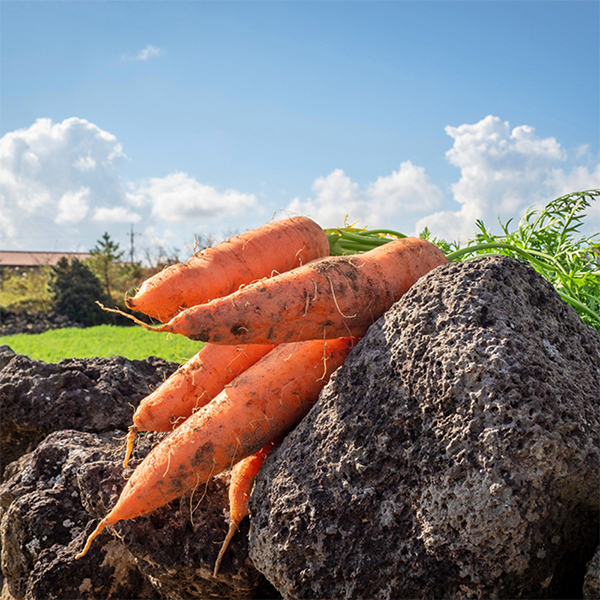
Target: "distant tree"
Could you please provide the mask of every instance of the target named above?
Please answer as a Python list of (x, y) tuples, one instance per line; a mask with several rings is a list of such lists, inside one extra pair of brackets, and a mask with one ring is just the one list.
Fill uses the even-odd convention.
[(92, 269), (100, 278), (103, 282), (107, 296), (112, 297), (111, 289), (113, 280), (118, 276), (118, 263), (125, 252), (119, 250), (119, 244), (112, 241), (108, 233), (104, 232), (102, 238), (97, 241), (96, 246), (89, 252), (92, 256), (89, 261)]
[(97, 301), (107, 304), (109, 300), (100, 281), (88, 266), (74, 258), (71, 263), (63, 257), (53, 269), (50, 287), (52, 298), (52, 308), (56, 313), (67, 316), (73, 321), (85, 326), (92, 326), (112, 322), (112, 318), (97, 305)]

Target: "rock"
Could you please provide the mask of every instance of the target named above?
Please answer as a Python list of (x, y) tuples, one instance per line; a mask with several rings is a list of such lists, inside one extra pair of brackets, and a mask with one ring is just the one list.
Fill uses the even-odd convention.
[(250, 500), (250, 559), (285, 598), (581, 598), (585, 567), (598, 544), (600, 393), (600, 336), (562, 301), (550, 285), (526, 265), (506, 257), (493, 257), (439, 267), (420, 280), (387, 314), (375, 323), (336, 373), (309, 414), (264, 463)]
[(597, 600), (600, 596), (600, 547), (598, 547), (593, 557), (587, 565), (583, 588), (583, 598), (586, 600)]
[(82, 328), (82, 325), (74, 322), (64, 315), (60, 315), (51, 311), (46, 313), (42, 311), (30, 313), (23, 311), (12, 311), (0, 309), (0, 336), (6, 336), (24, 333), (37, 334), (50, 330), (69, 327)]
[(150, 357), (142, 361), (126, 359), (122, 357), (77, 359), (65, 359), (56, 364), (43, 363), (22, 355), (17, 355), (7, 346), (0, 346), (0, 413), (2, 417), (0, 425), (0, 476), (8, 463), (33, 450), (41, 440), (51, 432), (66, 429), (99, 433), (116, 429), (126, 431), (130, 424), (133, 412), (138, 403), (179, 366), (156, 357)]
[[(114, 505), (132, 469), (122, 470), (124, 432), (110, 431), (99, 435), (67, 430), (50, 434), (36, 449), (7, 467), (5, 482), (0, 486), (2, 570), (6, 579), (3, 599), (49, 600), (71, 598), (98, 600), (109, 598), (250, 598), (257, 594), (262, 598), (277, 597), (276, 592), (250, 562), (247, 547), (247, 520), (231, 545), (218, 578), (211, 577), (214, 562), (227, 529), (226, 512), (228, 505), (227, 481), (222, 477), (145, 516), (115, 525), (113, 535), (109, 529), (96, 538), (88, 553), (79, 560), (74, 560), (97, 523)], [(150, 433), (139, 437), (132, 468), (167, 434)]]
[[(259, 597), (266, 598), (278, 597), (275, 591), (251, 563), (248, 556), (248, 522), (243, 523), (228, 550), (227, 556), (217, 577), (212, 576), (215, 561), (221, 544), (227, 532), (228, 490), (228, 476), (223, 474), (171, 503), (133, 521), (123, 521), (116, 524), (115, 528), (123, 544), (134, 557), (140, 570), (164, 598), (252, 598), (259, 589), (268, 594)], [(118, 462), (99, 461), (86, 463), (79, 471), (79, 483), (84, 504), (89, 512), (100, 518), (115, 504), (125, 483), (121, 467), (122, 455)], [(138, 460), (132, 462), (132, 468), (137, 467)], [(149, 447), (139, 453), (145, 455)]]
[(61, 431), (49, 435), (36, 450), (10, 465), (7, 474), (11, 477), (0, 486), (0, 533), (2, 544), (2, 571), (5, 578), (2, 598), (47, 600), (73, 598), (90, 599), (113, 598), (160, 598), (158, 593), (138, 569), (134, 558), (121, 543), (108, 533), (104, 533), (86, 556), (76, 562), (74, 557), (81, 549), (91, 524), (90, 516), (82, 506), (78, 484), (79, 470), (89, 461), (94, 462), (111, 456), (115, 461), (122, 457), (122, 432), (114, 431), (98, 435), (73, 431)]

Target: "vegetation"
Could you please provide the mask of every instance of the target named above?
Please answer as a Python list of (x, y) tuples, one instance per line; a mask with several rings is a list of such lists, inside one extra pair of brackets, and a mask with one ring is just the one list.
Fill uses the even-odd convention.
[(141, 360), (153, 355), (175, 362), (184, 363), (201, 349), (203, 344), (178, 335), (158, 334), (146, 331), (140, 328), (120, 327), (109, 325), (103, 325), (83, 329), (69, 328), (48, 331), (41, 334), (22, 334), (0, 337), (0, 343), (8, 345), (16, 353), (26, 355), (34, 359), (55, 363), (65, 358), (73, 358), (123, 356), (127, 358)]
[(52, 310), (58, 314), (66, 316), (74, 322), (88, 327), (109, 322), (105, 312), (96, 304), (97, 300), (106, 304), (109, 299), (100, 282), (88, 266), (76, 259), (69, 262), (66, 258), (62, 258), (56, 267), (52, 267), (53, 276), (49, 284), (52, 296)]
[[(495, 236), (479, 219), (476, 223), (477, 231), (474, 239), (468, 241), (464, 247), (454, 242), (431, 238), (430, 232), (426, 229), (419, 236), (433, 242), (445, 253), (449, 261), (466, 260), (482, 256), (498, 254), (510, 256), (526, 262), (553, 284), (560, 296), (574, 308), (585, 322), (600, 331), (600, 232), (587, 236), (581, 236), (580, 229), (584, 222), (586, 210), (600, 197), (600, 188), (565, 195), (550, 202), (542, 209), (528, 209), (515, 229), (511, 228), (512, 219), (504, 223), (500, 222), (502, 233)], [(404, 234), (390, 230), (363, 230), (352, 227), (327, 230), (333, 254), (349, 254), (363, 252), (398, 238), (405, 238)]]
[(11, 269), (4, 267), (0, 269), (0, 307), (17, 312), (26, 311), (30, 312), (49, 311), (51, 304), (51, 295), (48, 285), (52, 275), (52, 267), (40, 267), (34, 270), (30, 269)]

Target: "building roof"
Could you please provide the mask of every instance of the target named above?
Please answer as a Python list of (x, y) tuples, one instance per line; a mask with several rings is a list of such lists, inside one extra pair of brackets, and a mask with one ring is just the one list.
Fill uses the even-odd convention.
[(4, 251), (0, 250), (0, 266), (22, 267), (53, 266), (57, 265), (61, 258), (65, 257), (69, 260), (75, 259), (82, 260), (89, 258), (91, 256), (89, 253), (73, 252), (38, 252), (16, 251)]

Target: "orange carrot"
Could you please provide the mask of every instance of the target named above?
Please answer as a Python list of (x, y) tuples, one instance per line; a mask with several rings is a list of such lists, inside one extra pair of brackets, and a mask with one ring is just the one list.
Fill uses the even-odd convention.
[(268, 223), (254, 230), (242, 234), (196, 254), (186, 262), (172, 265), (144, 282), (135, 296), (126, 299), (126, 306), (164, 322), (169, 320), (182, 310), (229, 294), (254, 281), (293, 269), (316, 258), (329, 255), (330, 249), (327, 237), (323, 229), (309, 218), (300, 216)]
[(446, 257), (436, 245), (418, 238), (406, 238), (391, 242), (360, 255), (328, 257), (260, 282), (248, 286), (228, 296), (185, 310), (169, 322), (154, 328), (140, 321), (135, 321), (147, 329), (182, 334), (190, 338), (219, 344), (258, 343), (280, 344), (294, 341), (364, 335), (367, 328), (385, 312), (422, 276), (437, 266), (448, 263)]
[(233, 536), (237, 530), (241, 521), (249, 514), (247, 503), (253, 488), (254, 481), (266, 457), (272, 452), (273, 448), (281, 442), (283, 438), (279, 437), (267, 444), (256, 453), (240, 461), (232, 468), (229, 488), (230, 522), (228, 531), (215, 563), (213, 577), (217, 576), (223, 557)]
[(128, 430), (126, 455), (123, 466), (126, 468), (131, 454), (136, 433), (143, 431), (171, 431), (195, 411), (209, 402), (231, 381), (275, 347), (271, 345), (245, 345), (229, 346), (206, 344), (192, 359), (183, 365), (160, 386), (142, 401), (133, 415), (133, 424)]
[(332, 340), (315, 340), (301, 343), (278, 346), (238, 377), (208, 404), (193, 414), (154, 448), (136, 469), (123, 490), (115, 506), (90, 535), (78, 559), (85, 554), (94, 538), (107, 527), (121, 520), (133, 518), (148, 513), (193, 489), (255, 452), (279, 435), (284, 435), (303, 418), (315, 401), (333, 371), (342, 364), (356, 340), (352, 337)]

